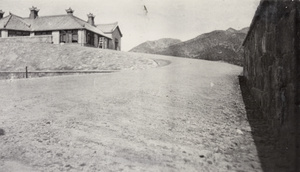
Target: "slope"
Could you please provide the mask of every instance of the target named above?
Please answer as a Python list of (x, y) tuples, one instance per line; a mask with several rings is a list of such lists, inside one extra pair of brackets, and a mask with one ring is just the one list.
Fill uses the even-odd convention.
[(136, 54), (130, 54), (125, 52), (121, 52), (110, 50), (106, 50), (87, 47), (83, 47), (78, 45), (73, 44), (55, 45), (51, 44), (33, 43), (0, 43), (0, 71), (23, 71), (27, 65), (30, 71), (53, 70), (110, 70), (133, 69), (139, 69), (143, 68), (156, 67), (157, 64), (152, 60), (148, 58), (144, 58)]

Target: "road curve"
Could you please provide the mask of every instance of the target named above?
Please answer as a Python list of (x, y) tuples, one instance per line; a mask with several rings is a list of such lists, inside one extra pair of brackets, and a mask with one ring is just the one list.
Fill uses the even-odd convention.
[(154, 56), (151, 58), (170, 61), (170, 65), (145, 70), (127, 71), (105, 74), (97, 74), (74, 76), (68, 76), (0, 81), (0, 129), (6, 132), (0, 136), (0, 171), (116, 171), (261, 171), (261, 167), (251, 133), (238, 83), (238, 76), (243, 68), (225, 63), (163, 56)]

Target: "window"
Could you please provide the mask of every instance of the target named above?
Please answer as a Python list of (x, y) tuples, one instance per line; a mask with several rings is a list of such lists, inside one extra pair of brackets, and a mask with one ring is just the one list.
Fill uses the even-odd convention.
[(88, 46), (89, 45), (94, 45), (94, 34), (91, 32), (87, 31), (86, 36)]
[(64, 31), (60, 31), (60, 42), (67, 43), (77, 43), (78, 41), (78, 30), (62, 30)]
[(30, 32), (20, 31), (8, 31), (8, 37), (12, 37), (23, 36), (30, 36)]
[(35, 35), (38, 35), (36, 36), (41, 35), (52, 35), (52, 31), (38, 31), (40, 32), (35, 32)]
[(60, 31), (60, 42), (62, 43), (66, 43), (66, 31)]
[(72, 41), (73, 43), (77, 43), (78, 41), (78, 31), (77, 30), (73, 30), (72, 33)]
[(90, 32), (87, 32), (86, 34), (86, 38), (88, 45), (90, 42), (90, 38), (91, 40), (90, 36)]
[(99, 48), (105, 48), (104, 45), (104, 37), (99, 37)]

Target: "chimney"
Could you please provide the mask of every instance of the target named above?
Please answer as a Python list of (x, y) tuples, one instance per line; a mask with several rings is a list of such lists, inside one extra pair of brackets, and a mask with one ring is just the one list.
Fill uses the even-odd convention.
[(73, 15), (74, 10), (71, 9), (71, 7), (68, 9), (66, 9), (67, 14), (69, 15)]
[(1, 10), (0, 11), (0, 19), (2, 19), (5, 12)]
[(38, 7), (31, 6), (33, 7), (28, 9), (30, 9), (30, 14), (29, 18), (31, 19), (35, 19), (38, 15), (39, 9), (36, 8)]
[(95, 16), (91, 13), (90, 13), (86, 16), (88, 16), (88, 23), (94, 26), (95, 25), (94, 20)]

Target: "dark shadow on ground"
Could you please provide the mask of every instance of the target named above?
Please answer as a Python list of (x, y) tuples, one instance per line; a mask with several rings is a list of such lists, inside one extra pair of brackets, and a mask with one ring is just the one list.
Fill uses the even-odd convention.
[(277, 141), (273, 131), (272, 131), (270, 126), (268, 124), (267, 120), (263, 118), (263, 116), (257, 104), (251, 94), (250, 91), (246, 85), (246, 80), (243, 76), (239, 76), (239, 80), (243, 98), (247, 114), (247, 117), (251, 127), (252, 132), (252, 136), (254, 140), (258, 153), (259, 159), (260, 159), (263, 170), (264, 171), (266, 172), (285, 171), (285, 170), (281, 168), (277, 165), (279, 156), (277, 152), (276, 153), (276, 149), (275, 145)]

